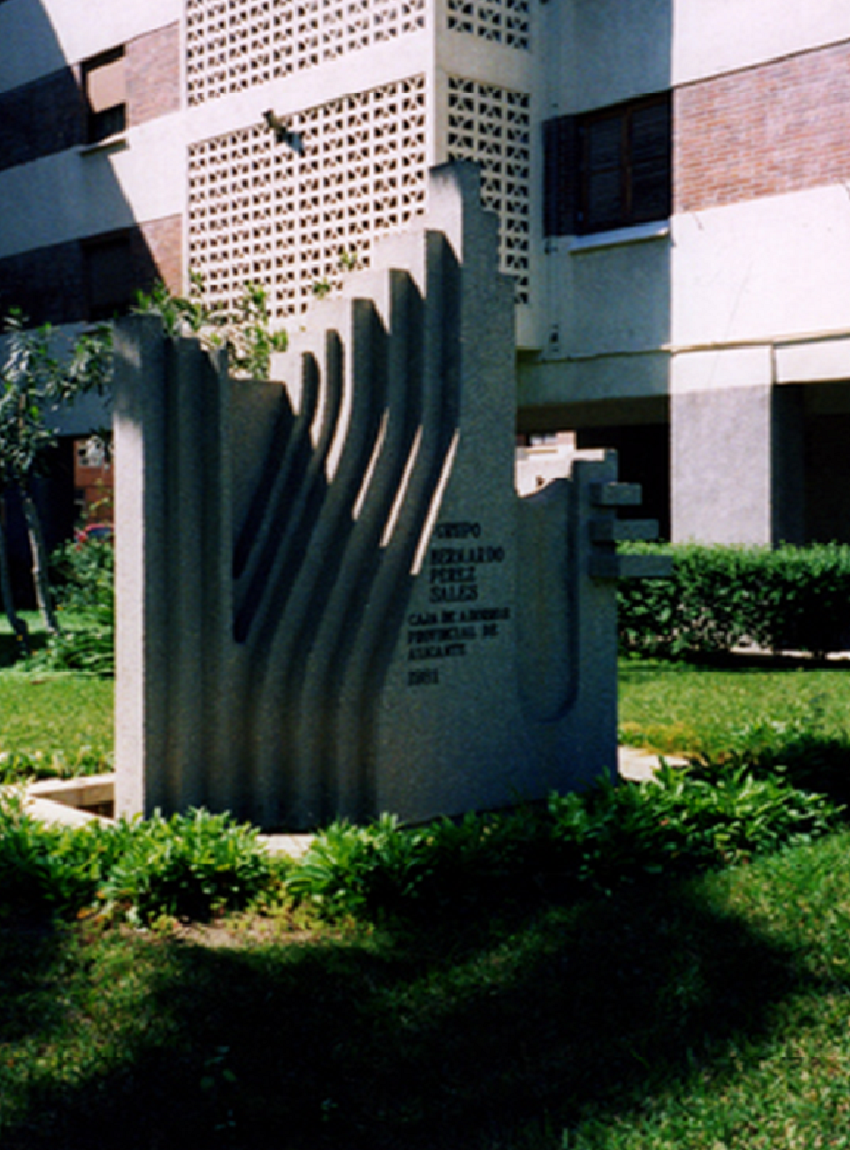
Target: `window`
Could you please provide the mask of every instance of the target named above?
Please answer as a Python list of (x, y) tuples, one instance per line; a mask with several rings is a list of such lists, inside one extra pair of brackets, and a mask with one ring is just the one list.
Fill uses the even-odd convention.
[(88, 304), (88, 319), (93, 320), (109, 319), (126, 311), (133, 302), (138, 285), (135, 270), (131, 240), (128, 234), (119, 234), (104, 238), (85, 242), (83, 248)]
[(126, 105), (125, 50), (121, 47), (94, 58), (84, 64), (82, 72), (87, 111), (87, 143), (94, 144), (125, 131), (127, 124)]
[(544, 144), (546, 156), (545, 225), (547, 235), (584, 234), (666, 219), (671, 208), (671, 121), (669, 92), (573, 117), (560, 117), (545, 124)]

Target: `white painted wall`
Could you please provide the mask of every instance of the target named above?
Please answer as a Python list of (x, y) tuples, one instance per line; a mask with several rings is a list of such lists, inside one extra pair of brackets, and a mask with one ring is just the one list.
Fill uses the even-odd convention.
[(678, 216), (672, 219), (672, 343), (677, 347), (755, 340), (773, 340), (815, 332), (850, 331), (850, 184), (821, 188)]
[(588, 356), (606, 353), (633, 353), (651, 350), (666, 345), (669, 337), (670, 291), (670, 260), (668, 239), (663, 235), (654, 240), (599, 248), (571, 250), (559, 258), (569, 260), (572, 285), (571, 298), (558, 298), (558, 321), (563, 339), (571, 354)]
[(846, 0), (670, 0), (673, 6), (673, 56), (672, 77), (674, 86), (850, 38), (850, 3)]
[(647, 393), (657, 393), (658, 373), (635, 369), (635, 358), (663, 348), (674, 352), (669, 387), (676, 393), (765, 385), (771, 382), (801, 382), (850, 377), (850, 187), (842, 184), (676, 216), (670, 222), (670, 238), (606, 245), (606, 237), (587, 237), (592, 247), (575, 249), (569, 240), (550, 241), (551, 252), (545, 256), (547, 305), (544, 331), (558, 340), (544, 352), (540, 365), (524, 370), (524, 402), (555, 402), (561, 375), (561, 401), (635, 395), (635, 379), (643, 379)]
[(569, 111), (577, 112), (617, 102), (641, 94), (664, 90), (670, 83), (671, 37), (671, 0), (574, 0), (575, 65), (569, 88)]
[(538, 11), (545, 35), (545, 86), (549, 108), (546, 114), (574, 113), (614, 103), (641, 94), (664, 90), (670, 83), (671, 33), (671, 0), (555, 0)]
[(549, 114), (575, 113), (789, 55), (850, 39), (850, 3), (846, 0), (561, 0), (540, 7), (537, 14), (543, 28), (546, 56), (545, 97)]
[[(522, 359), (518, 366), (518, 405), (527, 408), (549, 406), (563, 408), (575, 404), (589, 404), (601, 401), (618, 404), (618, 413), (610, 416), (609, 423), (641, 421), (642, 406), (631, 402), (649, 399), (664, 399), (669, 393), (669, 356), (663, 350), (648, 353), (614, 354), (582, 359), (545, 359), (534, 362)], [(568, 418), (565, 427), (571, 427)]]

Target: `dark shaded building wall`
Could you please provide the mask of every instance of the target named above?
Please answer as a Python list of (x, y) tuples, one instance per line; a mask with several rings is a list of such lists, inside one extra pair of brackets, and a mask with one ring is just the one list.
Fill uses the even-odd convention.
[(806, 542), (823, 542), (834, 541), (850, 545), (850, 436), (850, 413), (811, 414), (806, 418), (805, 437), (805, 478)]
[(577, 448), (612, 448), (617, 450), (619, 458), (619, 475), (625, 481), (642, 485), (643, 504), (636, 508), (623, 508), (618, 513), (620, 518), (652, 518), (658, 521), (660, 539), (667, 540), (670, 536), (670, 459), (669, 428), (666, 423), (635, 426), (595, 427), (576, 431)]

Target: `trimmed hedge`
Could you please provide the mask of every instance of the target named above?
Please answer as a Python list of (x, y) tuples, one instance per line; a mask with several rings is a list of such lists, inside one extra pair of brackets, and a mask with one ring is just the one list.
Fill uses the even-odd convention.
[(728, 653), (733, 647), (750, 646), (776, 652), (799, 651), (821, 656), (834, 651), (850, 650), (850, 546), (832, 543), (801, 548), (783, 546), (777, 549), (701, 545), (635, 544), (622, 548), (632, 553), (659, 553), (673, 556), (673, 574), (669, 579), (625, 581), (619, 587), (619, 639), (622, 652), (665, 658), (696, 658)]

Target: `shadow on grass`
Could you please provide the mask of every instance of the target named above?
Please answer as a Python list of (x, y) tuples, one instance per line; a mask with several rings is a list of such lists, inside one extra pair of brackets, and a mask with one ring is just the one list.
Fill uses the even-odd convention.
[[(11, 668), (21, 661), (20, 645), (16, 637), (9, 633), (0, 633), (0, 669)], [(47, 641), (46, 633), (30, 633), (29, 638), (30, 651), (35, 652), (45, 648)]]
[[(51, 989), (61, 980), (65, 959), (59, 933), (44, 917), (36, 914), (23, 919), (0, 921), (0, 1062), (4, 1047), (17, 1042), (36, 1029), (49, 1033), (62, 1012)], [(2, 1090), (0, 1090), (0, 1119), (2, 1119)]]
[(123, 978), (137, 980), (138, 1003), (129, 1019), (117, 1014), (110, 1033), (108, 1002), (90, 1043), (109, 1051), (75, 1076), (33, 1076), (24, 1113), (0, 1130), (4, 1150), (216, 1146), (255, 1150), (395, 1150), (494, 1150), (501, 1147), (560, 1147), (561, 1133), (591, 1112), (602, 1121), (640, 1106), (642, 1098), (667, 1090), (708, 1066), (722, 1078), (728, 1045), (744, 1035), (749, 1046), (771, 1039), (773, 1010), (792, 993), (814, 984), (795, 959), (707, 901), (700, 880), (632, 886), (604, 900), (561, 906), (549, 902), (505, 912), (500, 922), (435, 923), (428, 931), (386, 932), (361, 941), (214, 949), (147, 935), (124, 939)]

